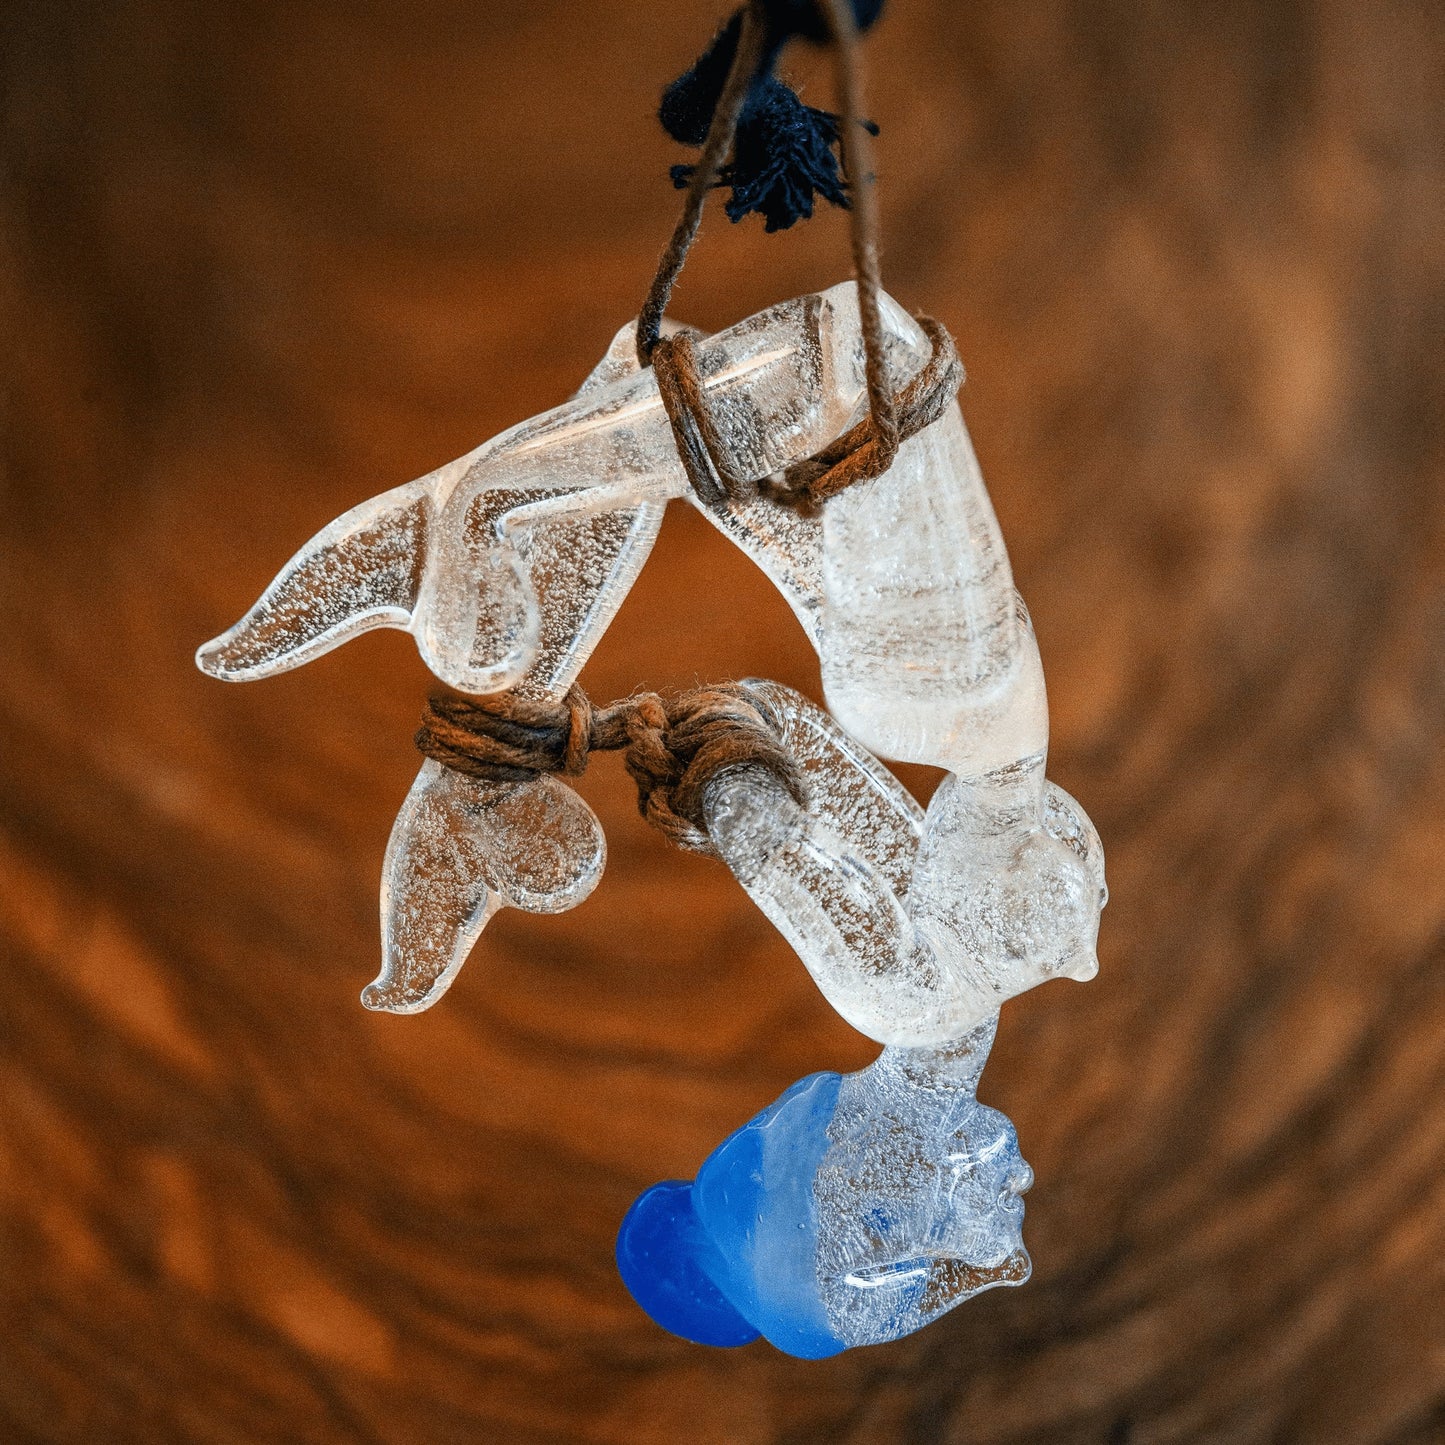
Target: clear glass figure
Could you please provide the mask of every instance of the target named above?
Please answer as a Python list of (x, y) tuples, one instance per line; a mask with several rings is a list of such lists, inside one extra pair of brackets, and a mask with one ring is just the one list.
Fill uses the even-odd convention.
[[(826, 838), (788, 853), (775, 883), (758, 883), (756, 849), (798, 810), (762, 777), (734, 781), (716, 800), (729, 863), (799, 950), (830, 998), (861, 1029), (888, 1042), (937, 1042), (1050, 971), (1085, 975), (1092, 966), (1087, 855), (1098, 843), (1076, 807), (1043, 783), (1047, 725), (1039, 656), (957, 405), (906, 444), (885, 476), (832, 498), (818, 521), (759, 498), (703, 511), (768, 573), (792, 605), (818, 651), (831, 711), (865, 747), (883, 755), (942, 765), (954, 774), (931, 806), (910, 887), (916, 904), (904, 914), (894, 887), (870, 916), (826, 870), (809, 873), (802, 859), (827, 856)], [(559, 699), (575, 678), (647, 558), (668, 498), (692, 499), (651, 372), (638, 369), (629, 324), (573, 400), (507, 431), (457, 462), (353, 509), (306, 544), (242, 621), (197, 654), (203, 670), (236, 681), (292, 668), (374, 626), (408, 628), (436, 675), (467, 692)], [(369, 1006), (409, 1012), (436, 1001), (498, 906), (561, 910), (585, 898), (603, 868), (603, 836), (586, 804), (550, 783), (479, 784), (425, 765), (402, 810), (388, 848), (383, 884), (383, 972), (363, 995)], [(818, 450), (863, 414), (864, 357), (853, 283), (776, 306), (697, 344), (706, 395), (733, 472), (757, 480)], [(915, 322), (884, 297), (887, 356), (897, 386), (927, 360), (927, 342)], [(958, 940), (971, 938), (975, 995), (940, 972)], [(885, 991), (855, 964), (871, 952), (905, 959)], [(514, 880), (540, 841), (545, 859), (522, 889)], [(1043, 824), (1053, 816), (1077, 842), (1072, 854)], [(860, 875), (847, 885), (869, 899), (876, 880)], [(817, 834), (827, 819), (791, 818)]]
[(1023, 1195), (1033, 1180), (1008, 1118), (976, 1101), (977, 1082), (997, 1025), (993, 1017), (945, 1049), (887, 1049), (871, 1066), (850, 1075), (818, 1073), (797, 1083), (714, 1151), (691, 1183), (670, 1181), (640, 1195), (624, 1220), (617, 1243), (618, 1270), (637, 1302), (663, 1327), (697, 1343), (737, 1346), (761, 1335), (787, 1354), (811, 1359), (906, 1336), (985, 1288), (1024, 1283), (1032, 1267), (1022, 1239)]
[[(619, 1234), (618, 1265), (638, 1300), (663, 1326), (703, 1343), (740, 1344), (761, 1334), (789, 1353), (810, 1358), (907, 1334), (978, 1291), (1027, 1278), (1020, 1197), (1032, 1179), (1008, 1119), (976, 1102), (977, 1082), (1003, 1001), (1052, 977), (1090, 978), (1105, 887), (1099, 838), (1076, 803), (1046, 780), (1047, 707), (1037, 647), (957, 404), (902, 448), (884, 476), (845, 491), (812, 518), (759, 498), (702, 509), (780, 587), (818, 653), (830, 716), (776, 683), (747, 684), (805, 770), (809, 796), (799, 805), (766, 770), (739, 766), (714, 778), (703, 800), (707, 832), (719, 855), (791, 944), (838, 1013), (885, 1048), (876, 1063), (852, 1075), (813, 1074), (723, 1142), (691, 1182), (659, 1184), (638, 1199)], [(638, 369), (629, 323), (576, 396), (426, 477), (366, 502), (330, 525), (296, 555), (244, 619), (197, 654), (202, 669), (233, 681), (283, 672), (375, 626), (406, 628), (436, 676), (467, 693), (559, 700), (573, 682), (646, 560), (668, 500), (691, 492), (651, 373)], [(402, 808), (387, 851), (382, 890), (383, 972), (362, 996), (367, 1006), (409, 1013), (436, 1001), (500, 906), (555, 912), (581, 902), (601, 876), (606, 846), (592, 811), (557, 779), (481, 783), (427, 761)], [(864, 413), (864, 356), (854, 288), (850, 283), (774, 307), (696, 345), (705, 394), (732, 473), (756, 481), (822, 449)], [(888, 368), (900, 388), (928, 359), (924, 334), (896, 304), (883, 297)], [(948, 771), (925, 814), (873, 754), (944, 767)]]

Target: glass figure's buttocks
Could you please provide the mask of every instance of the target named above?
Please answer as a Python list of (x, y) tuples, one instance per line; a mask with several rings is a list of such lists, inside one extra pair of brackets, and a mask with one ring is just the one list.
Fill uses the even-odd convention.
[(706, 803), (711, 841), (744, 888), (788, 939), (832, 1006), (854, 1027), (885, 1045), (945, 1045), (991, 1017), (1007, 999), (1054, 978), (1088, 979), (1097, 971), (1095, 948), (1100, 912), (1106, 899), (1099, 837), (1077, 803), (1044, 778), (1042, 755), (1028, 757), (982, 776), (945, 778), (925, 815), (886, 769), (830, 718), (799, 695), (776, 684), (747, 683), (776, 719), (786, 747), (803, 765), (811, 790), (805, 806), (795, 802), (773, 776), (755, 768), (722, 774), (710, 787)]
[(932, 941), (946, 967), (969, 977), (1000, 1002), (1051, 978), (1091, 979), (1098, 971), (1096, 944), (1101, 911), (1107, 899), (1101, 845), (1091, 823), (1070, 796), (1044, 778), (1044, 757), (1036, 755), (976, 779), (946, 778), (931, 800), (909, 888), (909, 911), (921, 932)]

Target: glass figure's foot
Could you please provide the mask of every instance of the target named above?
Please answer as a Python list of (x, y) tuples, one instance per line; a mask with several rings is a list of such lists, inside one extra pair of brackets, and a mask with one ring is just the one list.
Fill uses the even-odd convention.
[(699, 1344), (727, 1347), (745, 1344), (759, 1337), (759, 1331), (749, 1324), (724, 1297), (702, 1266), (701, 1255), (713, 1248), (693, 1210), (691, 1183), (672, 1181), (655, 1184), (633, 1203), (620, 1228), (616, 1249), (618, 1271), (635, 1301), (658, 1325), (676, 1335)]

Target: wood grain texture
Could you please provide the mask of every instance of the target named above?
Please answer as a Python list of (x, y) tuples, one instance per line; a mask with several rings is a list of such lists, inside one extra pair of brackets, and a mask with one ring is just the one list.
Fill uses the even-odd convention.
[[(502, 916), (440, 1006), (412, 1019), (366, 1015), (355, 996), (376, 965), (375, 889), (387, 830), (417, 762), (408, 742), (428, 681), (408, 638), (374, 634), (290, 677), (231, 689), (193, 671), (191, 649), (237, 617), (300, 541), (351, 503), (425, 471), (570, 392), (639, 301), (676, 207), (650, 108), (720, 15), (712, 0), (660, 3), (19, 0), (4, 8), (6, 440), (0, 528), (0, 1434), (6, 1441), (613, 1442), (1391, 1442), (1445, 1439), (1445, 12), (1429, 1), (896, 0), (870, 48), (890, 291), (951, 325), (971, 374), (963, 399), (1045, 656), (1055, 729), (1051, 774), (1086, 804), (1107, 844), (1112, 890), (1095, 983), (1051, 985), (1008, 1005), (982, 1094), (1013, 1117), (1038, 1180), (1027, 1207), (1034, 1281), (978, 1298), (911, 1340), (805, 1365), (758, 1346), (712, 1353), (663, 1336), (632, 1307), (610, 1262), (615, 1225), (641, 1186), (692, 1171), (716, 1141), (803, 1073), (869, 1058), (726, 873), (649, 835), (612, 760), (583, 780), (612, 845), (608, 875), (590, 902), (563, 917)], [(700, 519), (675, 508), (645, 573), (583, 679), (596, 696), (759, 673), (817, 693), (816, 664), (779, 597)], [(710, 222), (674, 310), (713, 327), (842, 274), (846, 237), (837, 215), (780, 237)]]

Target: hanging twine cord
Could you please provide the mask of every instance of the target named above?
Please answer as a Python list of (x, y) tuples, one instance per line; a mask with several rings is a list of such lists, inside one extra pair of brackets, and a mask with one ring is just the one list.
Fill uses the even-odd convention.
[(691, 176), (681, 214), (668, 245), (661, 257), (639, 316), (637, 328), (637, 354), (641, 366), (652, 364), (661, 336), (661, 324), (674, 287), (699, 229), (708, 191), (714, 184), (733, 142), (749, 88), (763, 58), (765, 26), (762, 4), (750, 0), (742, 12), (736, 51), (704, 141), (699, 161)]
[(639, 812), (672, 842), (688, 850), (711, 854), (703, 808), (707, 785), (724, 770), (760, 766), (774, 775), (801, 806), (807, 801), (801, 768), (783, 743), (776, 725), (745, 686), (731, 683), (705, 687), (668, 699), (646, 692), (597, 709), (575, 684), (560, 702), (481, 701), (451, 694), (431, 698), (415, 741), (425, 756), (477, 780), (519, 783), (545, 773), (579, 777), (596, 751), (620, 751), (638, 790)]
[(880, 298), (879, 230), (870, 126), (861, 120), (862, 88), (858, 33), (853, 0), (818, 0), (831, 35), (842, 122), (839, 132), (850, 216), (850, 237), (864, 351), (868, 417), (824, 450), (757, 486), (732, 471), (726, 446), (708, 408), (693, 339), (686, 331), (664, 338), (660, 326), (676, 282), (698, 232), (708, 190), (714, 187), (737, 136), (739, 121), (761, 66), (772, 63), (779, 42), (769, 42), (769, 16), (777, 0), (750, 0), (739, 15), (736, 48), (695, 168), (691, 170), (683, 211), (660, 261), (637, 321), (637, 350), (640, 363), (654, 367), (661, 397), (690, 483), (704, 504), (713, 507), (757, 494), (808, 511), (853, 484), (880, 476), (892, 464), (901, 443), (938, 418), (963, 382), (963, 371), (947, 329), (931, 318), (917, 317), (933, 347), (930, 360), (901, 393), (894, 395), (888, 371)]

